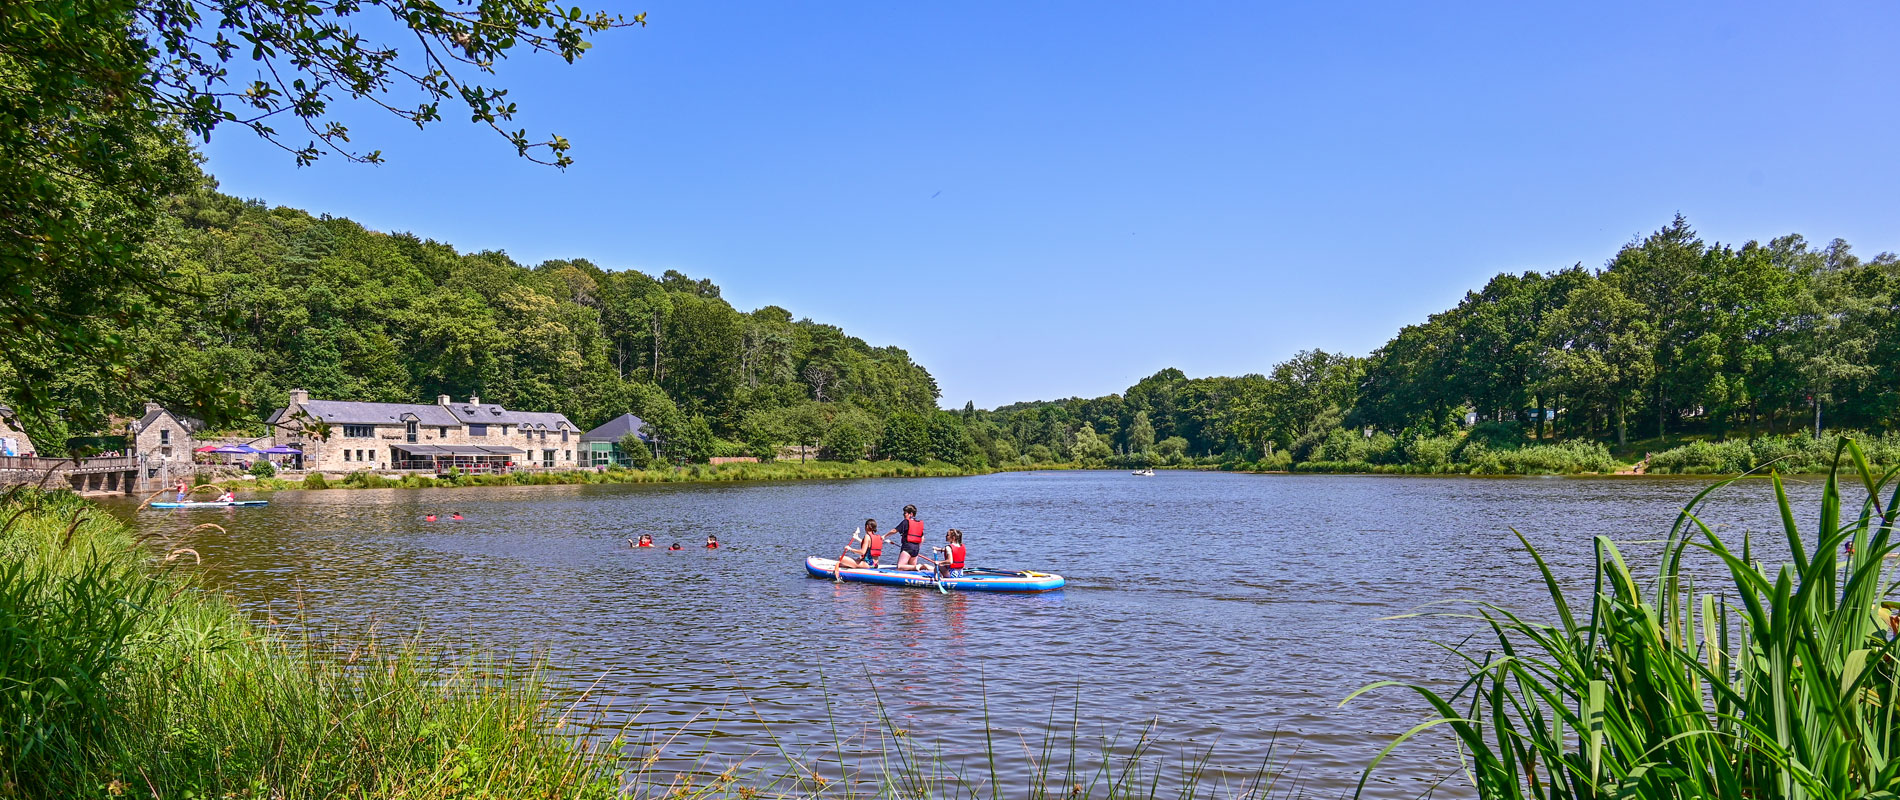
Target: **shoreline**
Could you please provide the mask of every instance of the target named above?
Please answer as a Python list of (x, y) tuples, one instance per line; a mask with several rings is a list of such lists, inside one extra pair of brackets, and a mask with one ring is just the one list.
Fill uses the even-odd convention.
[[(396, 476), (374, 472), (351, 473), (335, 479), (316, 472), (296, 479), (246, 477), (213, 482), (202, 486), (254, 491), (281, 491), (339, 489), (407, 489), (558, 485), (681, 483), (707, 483), (908, 478), (974, 477), (1005, 472), (1053, 471), (1080, 469), (1075, 465), (1054, 464), (970, 468), (939, 462), (916, 465), (905, 462), (753, 462), (637, 470), (618, 468), (548, 472), (523, 472), (445, 477), (413, 474)], [(172, 491), (165, 488), (152, 496), (161, 497)]]

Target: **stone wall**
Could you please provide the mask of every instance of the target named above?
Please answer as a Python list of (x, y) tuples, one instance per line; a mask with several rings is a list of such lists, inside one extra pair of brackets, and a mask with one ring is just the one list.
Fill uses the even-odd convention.
[(199, 445), (193, 437), (191, 431), (175, 416), (167, 412), (161, 414), (143, 429), (136, 433), (133, 443), (134, 452), (151, 463), (182, 462), (192, 462), (193, 450)]
[(0, 446), (0, 456), (32, 456), (38, 454), (34, 444), (28, 436), (17, 428), (14, 421), (6, 414), (0, 414), (0, 440), (5, 440)]

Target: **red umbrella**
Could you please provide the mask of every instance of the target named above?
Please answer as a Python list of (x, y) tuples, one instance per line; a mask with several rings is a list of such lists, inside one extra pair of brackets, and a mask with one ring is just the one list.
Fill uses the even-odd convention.
[(194, 450), (194, 451), (199, 453), (208, 452), (217, 449), (217, 446), (211, 446), (207, 446), (201, 447)]

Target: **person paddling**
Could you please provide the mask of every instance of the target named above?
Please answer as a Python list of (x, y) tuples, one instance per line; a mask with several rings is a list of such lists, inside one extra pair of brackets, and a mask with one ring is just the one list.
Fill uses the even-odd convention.
[(176, 502), (185, 502), (188, 498), (190, 489), (186, 481), (181, 480), (176, 487)]
[(866, 519), (860, 532), (864, 535), (862, 543), (846, 549), (836, 563), (834, 570), (834, 578), (838, 568), (877, 568), (884, 544), (883, 540), (877, 533), (877, 523), (875, 519)]
[(922, 522), (916, 518), (917, 510), (914, 505), (906, 505), (903, 510), (903, 520), (888, 535), (899, 535), (900, 554), (896, 566), (899, 570), (913, 570), (922, 568), (918, 562), (921, 548), (924, 538), (924, 527)]

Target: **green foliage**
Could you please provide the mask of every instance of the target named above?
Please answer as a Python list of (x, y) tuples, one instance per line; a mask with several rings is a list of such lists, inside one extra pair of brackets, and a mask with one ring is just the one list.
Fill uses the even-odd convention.
[(255, 477), (262, 478), (267, 478), (274, 477), (276, 473), (274, 466), (266, 459), (260, 459), (253, 463), (249, 470), (249, 474)]
[(1072, 450), (1075, 461), (1087, 465), (1097, 465), (1105, 462), (1113, 453), (1107, 441), (1096, 433), (1092, 425), (1085, 422), (1075, 434)]
[[(1765, 554), (1744, 537), (1737, 549), (1694, 516), (1708, 490), (1691, 503), (1668, 534), (1654, 580), (1639, 580), (1610, 539), (1596, 538), (1596, 588), (1567, 593), (1529, 540), (1520, 535), (1556, 611), (1533, 620), (1507, 608), (1481, 603), (1477, 610), (1490, 640), (1458, 645), (1470, 672), (1467, 681), (1403, 686), (1429, 704), (1438, 720), (1402, 736), (1367, 767), (1367, 778), (1390, 751), (1421, 731), (1441, 727), (1454, 733), (1479, 798), (1849, 798), (1886, 796), (1900, 786), (1900, 720), (1892, 712), (1900, 687), (1886, 599), (1894, 588), (1886, 567), (1897, 509), (1892, 474), (1876, 474), (1849, 439), (1835, 451), (1836, 469), (1851, 464), (1865, 500), (1844, 502), (1836, 473), (1828, 475), (1814, 532), (1802, 532), (1778, 476), (1773, 483), (1789, 563), (1764, 567)], [(1714, 557), (1718, 577), (1705, 587), (1686, 568), (1691, 549)]]
[(621, 438), (615, 445), (615, 451), (621, 463), (618, 465), (638, 469), (645, 468), (652, 464), (653, 458), (651, 447), (638, 434), (630, 433)]
[(1175, 463), (1184, 458), (1188, 444), (1186, 439), (1179, 436), (1170, 436), (1155, 444), (1154, 451), (1157, 457), (1169, 464)]
[(567, 707), (564, 690), (541, 683), (540, 676), (475, 654), (436, 652), (411, 642), (368, 639), (292, 640), (253, 627), (246, 613), (172, 568), (161, 571), (118, 522), (69, 494), (24, 492), (0, 509), (10, 523), (0, 538), (0, 706), (0, 785), (10, 797), (101, 798), (146, 793), (166, 797), (279, 797), (296, 800), (330, 797), (461, 796), (611, 798), (623, 780), (614, 748), (580, 749), (561, 736), (550, 709)]
[(301, 487), (305, 489), (325, 489), (330, 488), (327, 480), (323, 474), (318, 472), (311, 472), (306, 474), (301, 483)]
[[(1817, 440), (1804, 434), (1718, 442), (1699, 441), (1649, 455), (1647, 471), (1660, 474), (1735, 474), (1768, 467), (1784, 473), (1822, 473), (1830, 469), (1834, 462), (1834, 453), (1827, 440)], [(1852, 438), (1870, 463), (1883, 467), (1900, 465), (1900, 432), (1876, 436), (1845, 430), (1834, 435)]]
[(924, 417), (914, 412), (900, 411), (890, 415), (885, 419), (883, 436), (878, 448), (880, 456), (915, 464), (922, 464), (930, 461), (931, 447), (929, 424)]
[(869, 441), (868, 435), (854, 423), (842, 422), (835, 425), (825, 435), (822, 452), (825, 459), (836, 461), (851, 462), (863, 460)]

